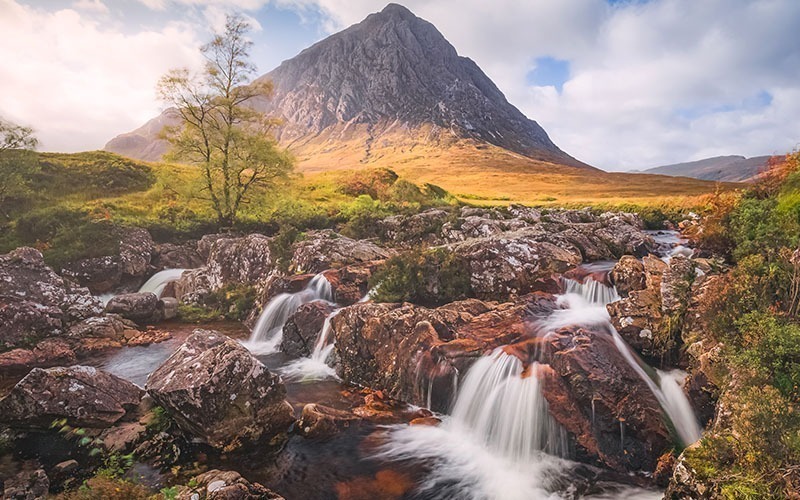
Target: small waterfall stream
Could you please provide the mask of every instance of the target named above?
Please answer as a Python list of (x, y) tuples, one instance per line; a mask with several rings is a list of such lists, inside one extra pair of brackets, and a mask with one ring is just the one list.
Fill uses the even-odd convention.
[(329, 359), (336, 344), (330, 338), (332, 328), (331, 323), (332, 318), (336, 316), (341, 309), (336, 309), (326, 318), (316, 340), (315, 345), (310, 357), (302, 358), (293, 361), (284, 367), (281, 372), (287, 379), (309, 381), (330, 378), (338, 379), (334, 368), (329, 363)]
[(582, 284), (573, 280), (565, 279), (565, 287), (568, 293), (558, 298), (562, 305), (568, 305), (566, 309), (557, 310), (541, 325), (551, 330), (570, 325), (585, 325), (589, 326), (602, 324), (610, 331), (616, 346), (628, 363), (648, 386), (671, 421), (676, 432), (684, 445), (691, 444), (701, 437), (702, 430), (678, 379), (680, 371), (667, 373), (657, 370), (658, 380), (651, 378), (644, 367), (644, 362), (640, 360), (613, 326), (605, 306), (619, 297), (614, 289), (590, 279)]
[(166, 269), (155, 274), (146, 281), (139, 289), (139, 293), (144, 293), (149, 292), (153, 293), (158, 297), (160, 297), (167, 285), (170, 283), (178, 280), (186, 269)]
[(323, 275), (319, 274), (314, 277), (302, 291), (294, 293), (284, 293), (276, 296), (268, 303), (261, 313), (249, 339), (245, 344), (252, 352), (263, 355), (276, 352), (282, 339), (283, 327), (290, 316), (302, 305), (317, 300), (332, 301), (332, 287)]

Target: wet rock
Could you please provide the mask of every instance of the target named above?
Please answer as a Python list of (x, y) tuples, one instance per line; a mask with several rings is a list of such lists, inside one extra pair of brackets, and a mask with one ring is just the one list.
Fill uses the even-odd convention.
[(336, 339), (336, 352), (339, 358), (337, 373), (347, 382), (385, 391), (389, 397), (419, 405), (430, 405), (437, 410), (446, 410), (453, 394), (453, 383), (458, 372), (464, 373), (470, 364), (485, 352), (499, 345), (509, 343), (523, 335), (527, 329), (525, 322), (533, 298), (529, 297), (516, 303), (499, 304), (487, 303), (473, 299), (456, 302), (434, 309), (408, 304), (362, 303), (343, 308), (331, 321), (332, 332)]
[(179, 304), (177, 299), (170, 297), (162, 297), (160, 300), (163, 306), (162, 316), (163, 314), (163, 320), (167, 320), (176, 318), (178, 314), (178, 308)]
[(163, 320), (163, 304), (156, 295), (150, 292), (143, 293), (134, 293), (117, 295), (110, 300), (106, 306), (106, 312), (112, 314), (117, 314), (126, 319), (142, 324), (154, 323)]
[(338, 268), (353, 264), (385, 259), (395, 254), (393, 250), (382, 248), (366, 240), (354, 240), (343, 236), (330, 230), (309, 232), (305, 239), (295, 244), (293, 248), (292, 269), (295, 273), (308, 273), (315, 274), (333, 268)]
[(48, 495), (50, 482), (44, 470), (39, 469), (32, 471), (22, 471), (12, 478), (8, 479), (5, 483), (5, 487), (3, 495), (3, 500), (44, 500)]
[(280, 350), (291, 356), (298, 357), (308, 357), (313, 350), (317, 339), (322, 329), (326, 319), (336, 307), (324, 301), (315, 301), (300, 306), (297, 311), (290, 316), (284, 326), (282, 341), (280, 345)]
[(44, 367), (72, 364), (75, 360), (76, 355), (68, 341), (60, 338), (50, 338), (39, 341), (33, 349), (14, 349), (0, 354), (0, 374), (14, 374), (27, 373), (33, 366)]
[(72, 326), (67, 333), (67, 337), (73, 339), (104, 338), (120, 340), (138, 333), (136, 324), (115, 314), (108, 314), (87, 319)]
[(351, 305), (356, 303), (363, 299), (367, 294), (369, 290), (369, 281), (374, 272), (386, 261), (380, 260), (346, 266), (340, 269), (325, 271), (324, 274), (332, 286), (334, 302), (341, 305)]
[(550, 404), (551, 414), (566, 429), (589, 456), (596, 456), (604, 465), (617, 470), (654, 470), (657, 460), (671, 445), (668, 431), (663, 422), (660, 405), (648, 386), (627, 362), (617, 348), (609, 332), (598, 332), (583, 328), (566, 328), (551, 333), (538, 343), (541, 361), (549, 365), (562, 382), (552, 383), (553, 378), (544, 384), (544, 394)]
[(177, 500), (263, 500), (267, 499), (278, 500), (284, 500), (282, 497), (258, 483), (251, 483), (245, 479), (238, 473), (234, 471), (224, 471), (214, 469), (195, 477), (192, 482), (195, 486), (189, 487), (181, 487), (177, 496)]
[(32, 248), (22, 247), (0, 257), (0, 325), (0, 348), (28, 347), (38, 339), (63, 333), (64, 328), (73, 322), (98, 314), (102, 311), (99, 301), (93, 298), (87, 289), (77, 287), (66, 281), (45, 264), (41, 252)]
[(322, 439), (331, 437), (361, 420), (360, 418), (350, 413), (321, 405), (312, 403), (306, 405), (303, 409), (301, 418), (298, 426), (302, 435), (308, 438)]
[(231, 450), (251, 442), (266, 440), (285, 433), (294, 420), (291, 405), (285, 401), (285, 389), (279, 377), (271, 372), (239, 343), (217, 332), (204, 330), (196, 330), (176, 352), (148, 377), (146, 388), (151, 397), (170, 414), (179, 427), (193, 435), (197, 436), (216, 448)]
[(111, 426), (139, 404), (144, 391), (129, 382), (103, 371), (87, 366), (73, 366), (68, 368), (59, 367), (47, 369), (33, 368), (0, 402), (0, 420), (12, 427), (27, 428), (48, 428), (54, 420), (66, 419), (68, 424), (77, 427), (95, 427), (102, 428)]
[(645, 273), (644, 265), (637, 259), (633, 256), (627, 255), (621, 258), (611, 271), (609, 277), (612, 283), (621, 297), (625, 297), (629, 296), (630, 292), (643, 290), (646, 286)]
[(664, 272), (661, 283), (661, 302), (663, 312), (668, 315), (682, 314), (688, 306), (690, 299), (691, 287), (695, 277), (694, 265), (691, 260), (685, 257), (678, 256), (674, 256), (670, 261), (668, 268)]

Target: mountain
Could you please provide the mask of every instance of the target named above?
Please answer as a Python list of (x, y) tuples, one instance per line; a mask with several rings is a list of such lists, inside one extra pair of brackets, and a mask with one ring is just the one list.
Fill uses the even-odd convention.
[[(456, 50), (432, 24), (417, 17), (402, 5), (390, 4), (379, 13), (371, 14), (364, 21), (319, 42), (258, 79), (272, 81), (275, 92), (270, 98), (251, 101), (251, 106), (270, 115), (283, 118), (283, 124), (277, 131), (278, 140), (295, 154), (302, 170), (321, 170), (425, 161), (431, 154), (466, 153), (495, 158), (499, 154), (510, 154), (528, 160), (585, 168), (591, 168), (560, 150), (541, 127), (508, 102), (500, 90), (472, 60), (459, 56)], [(140, 159), (157, 160), (166, 150), (167, 144), (157, 138), (163, 125), (174, 122), (174, 110), (168, 110), (140, 128), (112, 139), (103, 149)]]
[(749, 158), (732, 155), (715, 157), (695, 161), (662, 166), (645, 170), (644, 173), (689, 177), (704, 180), (731, 182), (745, 182), (754, 180), (762, 171), (771, 157), (767, 156), (761, 156)]

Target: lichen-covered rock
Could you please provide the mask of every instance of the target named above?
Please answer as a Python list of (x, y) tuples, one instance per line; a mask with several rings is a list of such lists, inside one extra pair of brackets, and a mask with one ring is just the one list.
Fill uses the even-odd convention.
[(208, 248), (208, 257), (204, 266), (185, 272), (173, 285), (174, 297), (185, 303), (199, 303), (210, 294), (230, 285), (253, 285), (260, 292), (274, 269), (273, 257), (270, 247), (271, 239), (258, 233), (241, 237), (210, 235), (200, 240), (198, 248)]
[(46, 369), (34, 368), (0, 402), (0, 421), (12, 427), (31, 428), (48, 428), (54, 420), (66, 419), (68, 424), (77, 427), (95, 427), (104, 428), (112, 425), (123, 417), (127, 412), (138, 405), (143, 395), (143, 391), (130, 382), (96, 368), (85, 366), (73, 366), (68, 368), (60, 367)]
[(117, 254), (79, 260), (65, 265), (62, 274), (88, 288), (94, 293), (99, 294), (113, 291), (121, 287), (136, 288), (143, 282), (150, 269), (150, 265), (155, 249), (155, 244), (147, 230), (140, 228), (121, 228), (116, 230), (119, 238), (119, 250)]
[(513, 233), (505, 233), (500, 237), (476, 239), (453, 245), (449, 248), (465, 262), (469, 272), (472, 291), (476, 297), (483, 299), (501, 299), (528, 293), (534, 290), (536, 281), (555, 273), (561, 273), (583, 261), (580, 251), (572, 245), (558, 245), (545, 241), (540, 241), (542, 236), (526, 231), (521, 231)]
[(366, 240), (354, 240), (343, 236), (330, 230), (323, 230), (309, 233), (306, 238), (294, 245), (292, 263), (292, 270), (296, 273), (310, 273), (315, 274), (331, 268), (338, 268), (353, 264), (385, 259), (395, 254), (394, 250), (384, 249)]
[(181, 487), (176, 498), (180, 500), (284, 500), (282, 497), (258, 483), (251, 483), (245, 479), (238, 473), (234, 471), (225, 471), (214, 469), (194, 477), (192, 481), (192, 486)]
[[(686, 460), (686, 449), (684, 451), (678, 458), (664, 496), (665, 500), (697, 500), (721, 498), (714, 489), (710, 488), (697, 478), (697, 473)], [(687, 449), (689, 450), (699, 445), (696, 443)]]
[(618, 262), (610, 272), (609, 277), (612, 283), (621, 297), (627, 297), (631, 292), (643, 290), (646, 286), (645, 271), (644, 265), (635, 257), (630, 255), (624, 255)]
[(308, 357), (314, 349), (316, 341), (322, 329), (326, 319), (336, 307), (324, 301), (314, 301), (300, 306), (287, 320), (283, 328), (283, 333), (280, 350), (288, 355), (296, 357)]
[(90, 295), (88, 289), (76, 287), (62, 278), (46, 265), (40, 252), (32, 248), (22, 247), (0, 257), (0, 350), (30, 344), (43, 337), (61, 334), (68, 325), (76, 321), (101, 313), (102, 309), (99, 301)]
[(230, 450), (238, 448), (245, 444), (271, 438), (285, 432), (294, 420), (291, 405), (285, 401), (285, 388), (279, 376), (272, 373), (239, 343), (217, 332), (197, 329), (178, 349), (175, 353), (148, 377), (146, 388), (151, 397), (170, 414), (182, 429), (201, 438), (213, 447)]
[(168, 243), (160, 244), (156, 244), (151, 264), (156, 270), (175, 269), (192, 269), (203, 266), (206, 262), (207, 256), (202, 256), (199, 250), (197, 241), (190, 241), (179, 245)]
[(163, 304), (155, 294), (150, 292), (134, 293), (117, 295), (110, 299), (106, 306), (106, 312), (110, 314), (116, 314), (124, 318), (143, 324), (151, 324), (162, 320), (164, 316), (163, 311)]

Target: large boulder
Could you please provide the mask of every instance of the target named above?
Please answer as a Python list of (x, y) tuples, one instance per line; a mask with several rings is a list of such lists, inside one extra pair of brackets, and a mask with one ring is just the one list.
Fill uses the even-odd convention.
[(205, 440), (211, 446), (227, 450), (236, 449), (248, 443), (264, 440), (285, 433), (294, 420), (291, 405), (285, 401), (285, 388), (279, 376), (272, 373), (239, 343), (217, 332), (197, 329), (165, 362), (148, 377), (146, 387), (148, 392), (159, 405), (165, 408), (182, 429)]
[(191, 241), (179, 245), (170, 243), (160, 244), (156, 245), (151, 265), (157, 270), (174, 269), (191, 269), (204, 266), (207, 256), (203, 257), (198, 249), (198, 241)]
[(140, 228), (122, 228), (116, 230), (119, 238), (119, 250), (117, 254), (78, 260), (65, 265), (62, 274), (88, 288), (96, 294), (108, 293), (122, 287), (130, 289), (135, 289), (143, 282), (150, 270), (150, 265), (155, 249), (155, 244), (147, 230)]
[(609, 278), (621, 297), (628, 297), (631, 292), (643, 290), (646, 286), (645, 273), (644, 265), (635, 257), (630, 255), (624, 255), (613, 268), (609, 274)]
[(336, 339), (337, 373), (346, 382), (384, 391), (390, 397), (415, 404), (432, 406), (435, 410), (446, 411), (453, 395), (453, 386), (459, 373), (464, 373), (474, 360), (497, 346), (509, 343), (523, 335), (526, 329), (525, 321), (532, 298), (515, 303), (499, 304), (470, 300), (456, 302), (434, 309), (408, 304), (360, 303), (342, 309), (331, 320), (332, 332)]
[(308, 273), (315, 274), (331, 268), (338, 268), (353, 264), (385, 259), (395, 254), (392, 250), (382, 248), (366, 240), (354, 240), (343, 236), (330, 230), (310, 232), (305, 239), (295, 244), (293, 248), (292, 269), (295, 273)]
[(164, 308), (163, 304), (155, 294), (150, 292), (134, 293), (117, 295), (110, 299), (106, 306), (106, 312), (110, 314), (116, 314), (124, 318), (143, 324), (154, 323), (162, 320), (164, 316), (163, 312)]
[(272, 239), (257, 233), (241, 237), (211, 235), (200, 240), (198, 247), (200, 253), (209, 252), (205, 266), (185, 272), (173, 285), (175, 297), (183, 302), (194, 303), (200, 302), (210, 294), (230, 285), (253, 285), (259, 292), (263, 289), (267, 279), (275, 269), (275, 265), (270, 246)]
[(95, 368), (86, 366), (73, 366), (68, 368), (60, 367), (47, 369), (33, 368), (0, 402), (0, 421), (12, 427), (31, 428), (48, 428), (54, 420), (65, 419), (70, 426), (102, 428), (109, 427), (122, 418), (129, 411), (137, 407), (143, 395), (143, 391), (133, 384), (116, 376)]
[(540, 360), (548, 365), (554, 376), (545, 378), (544, 394), (550, 405), (551, 414), (576, 440), (588, 457), (595, 457), (604, 465), (619, 470), (654, 470), (658, 457), (671, 446), (669, 431), (664, 423), (661, 407), (649, 386), (629, 364), (617, 347), (610, 332), (573, 327), (551, 332), (543, 338), (536, 339), (529, 354), (537, 353)]
[(0, 350), (30, 344), (40, 338), (60, 334), (72, 323), (102, 313), (102, 304), (84, 288), (77, 287), (62, 278), (46, 265), (40, 252), (34, 248), (22, 247), (0, 257)]
[(561, 273), (581, 263), (582, 256), (578, 248), (568, 244), (560, 245), (541, 240), (541, 235), (524, 230), (512, 233), (506, 233), (498, 237), (475, 239), (453, 245), (449, 248), (460, 258), (464, 260), (469, 271), (471, 288), (476, 297), (487, 300), (502, 299), (525, 294), (535, 290), (537, 281), (554, 273)]
[(15, 476), (6, 480), (4, 485), (3, 500), (44, 500), (48, 497), (50, 485), (50, 480), (43, 469), (37, 469), (35, 470), (24, 470), (20, 472)]

